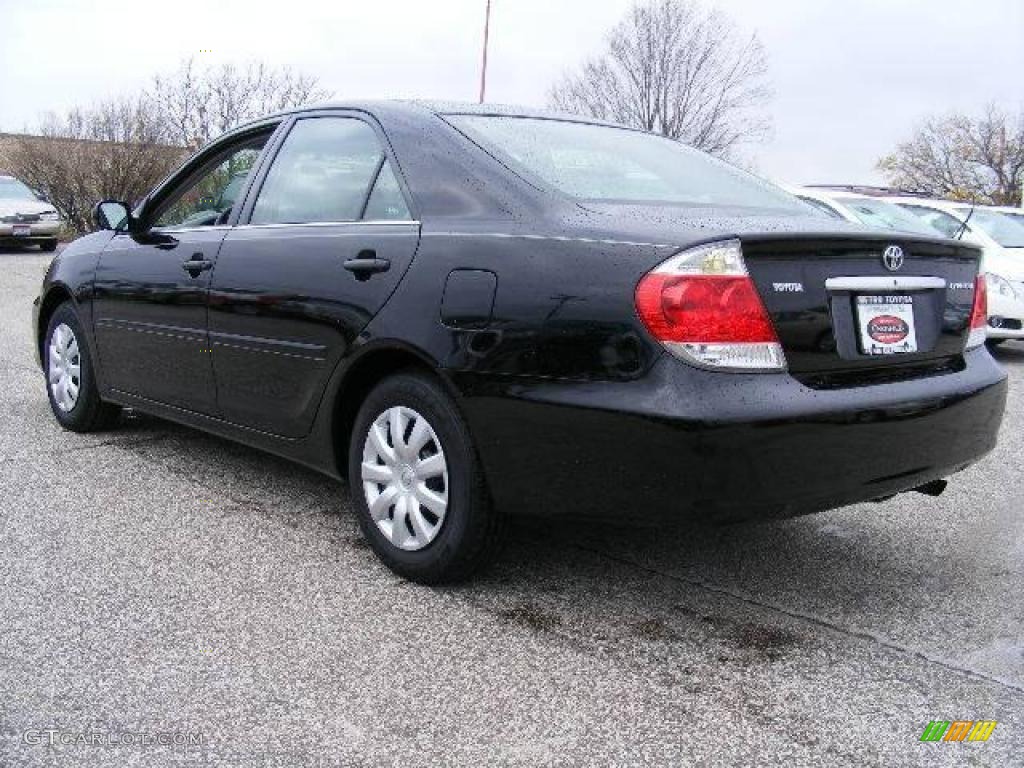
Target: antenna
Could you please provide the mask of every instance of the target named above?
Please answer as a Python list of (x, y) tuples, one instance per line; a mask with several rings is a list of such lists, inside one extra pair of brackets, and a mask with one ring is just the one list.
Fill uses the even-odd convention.
[(483, 103), (485, 100), (487, 63), (489, 35), (489, 24), (491, 8), (491, 0), (487, 0), (484, 31), (482, 61), (480, 85), (479, 102)]
[(962, 222), (960, 227), (952, 238), (960, 240), (967, 229), (970, 220), (975, 210), (975, 205), (973, 201), (970, 210)]

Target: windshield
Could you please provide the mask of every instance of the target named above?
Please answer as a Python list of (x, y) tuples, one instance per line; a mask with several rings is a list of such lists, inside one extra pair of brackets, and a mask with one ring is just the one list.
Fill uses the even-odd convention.
[(802, 195), (798, 195), (799, 199), (811, 206), (817, 211), (822, 213), (831, 218), (841, 220), (845, 220), (842, 214), (834, 208), (823, 201)]
[(581, 200), (677, 203), (699, 206), (735, 206), (782, 210), (788, 213), (809, 215), (808, 209), (793, 196), (741, 170), (682, 144), (659, 136), (621, 128), (547, 119), (511, 117), (452, 115), (447, 119), (480, 145), (493, 150), (517, 170), (539, 178), (562, 192)]
[(934, 236), (940, 236), (944, 233), (930, 225), (920, 218), (893, 204), (879, 199), (870, 198), (836, 197), (836, 201), (849, 208), (860, 221), (869, 226), (884, 228)]
[[(1003, 247), (1024, 247), (1024, 224), (1020, 224), (1010, 216), (1001, 213), (980, 208), (975, 208), (973, 213), (970, 217), (969, 225), (981, 230)], [(971, 207), (960, 207), (956, 209), (965, 219), (971, 211)]]
[(33, 200), (37, 199), (30, 189), (21, 182), (15, 179), (9, 178), (7, 179), (0, 179), (0, 199), (12, 199)]

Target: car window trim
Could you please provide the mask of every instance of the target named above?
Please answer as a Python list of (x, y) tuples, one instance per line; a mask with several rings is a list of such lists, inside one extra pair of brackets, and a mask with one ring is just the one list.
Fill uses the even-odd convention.
[(382, 152), (382, 155), (376, 166), (369, 185), (364, 196), (359, 212), (358, 221), (364, 220), (367, 208), (371, 197), (378, 181), (384, 165), (387, 161), (387, 155)]
[[(271, 226), (251, 223), (252, 213), (266, 180), (276, 161), (281, 149), (297, 123), (302, 120), (329, 118), (357, 120), (367, 125), (373, 132), (381, 149), (382, 160), (366, 191), (361, 215), (365, 215), (365, 208), (384, 162), (388, 162), (399, 186), (399, 191), (412, 218), (409, 222), (420, 223), (409, 190), (382, 126), (368, 113), (349, 110), (318, 110), (293, 115), (279, 126), (272, 147), (268, 144), (265, 148), (267, 155), (265, 162), (261, 163), (259, 173), (255, 174), (248, 188), (245, 201), (235, 225), (248, 227)], [(370, 223), (359, 218), (337, 222), (305, 222), (282, 224), (286, 226), (300, 226), (316, 224), (330, 225)]]
[(406, 220), (396, 220), (392, 219), (374, 220), (360, 219), (356, 220), (332, 221), (317, 222), (276, 223), (240, 224), (231, 228), (238, 230), (299, 228), (377, 226), (400, 226), (404, 227), (421, 226), (421, 221), (412, 219)]
[[(207, 171), (242, 146), (256, 138), (265, 134), (266, 138), (253, 169), (258, 172), (265, 158), (267, 149), (282, 123), (272, 123), (259, 125), (211, 144), (187, 162), (147, 197), (142, 206), (142, 212), (147, 220), (151, 221), (165, 210), (168, 201)], [(210, 225), (213, 226), (230, 226), (238, 220), (239, 210), (233, 210), (226, 225)], [(154, 227), (154, 231), (185, 231), (169, 227)], [(257, 173), (251, 171), (246, 187), (247, 191)], [(202, 227), (204, 231), (211, 227)]]

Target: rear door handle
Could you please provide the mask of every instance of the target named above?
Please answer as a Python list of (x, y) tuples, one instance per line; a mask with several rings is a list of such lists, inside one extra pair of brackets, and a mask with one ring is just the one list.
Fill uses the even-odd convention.
[(208, 270), (213, 267), (213, 262), (209, 260), (204, 259), (202, 253), (195, 253), (192, 258), (182, 262), (182, 268), (186, 271), (193, 277), (197, 277), (200, 273)]
[(387, 259), (377, 258), (374, 250), (364, 250), (359, 253), (356, 258), (352, 258), (345, 261), (343, 265), (345, 269), (353, 273), (360, 280), (365, 280), (374, 274), (389, 271), (391, 262)]

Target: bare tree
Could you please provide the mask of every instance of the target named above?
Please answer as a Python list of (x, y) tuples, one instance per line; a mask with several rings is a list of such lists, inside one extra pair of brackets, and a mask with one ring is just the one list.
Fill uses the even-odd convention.
[(182, 148), (168, 146), (163, 124), (145, 99), (136, 97), (106, 101), (87, 108), (75, 108), (61, 116), (51, 113), (44, 117), (36, 135), (22, 135), (14, 138), (7, 153), (7, 165), (13, 174), (51, 202), (71, 229), (81, 233), (91, 229), (90, 212), (95, 202), (104, 198), (132, 201), (139, 199), (182, 159)]
[(957, 113), (927, 119), (914, 133), (909, 141), (899, 144), (893, 153), (880, 159), (878, 165), (892, 185), (938, 197), (1004, 205), (1021, 205), (1021, 186), (1024, 181), (1024, 110), (1014, 117), (993, 105), (978, 119)]
[(203, 145), (218, 135), (243, 122), (270, 113), (326, 99), (331, 94), (319, 87), (317, 78), (294, 73), (288, 69), (273, 69), (262, 63), (251, 63), (241, 67), (231, 64), (204, 68), (198, 67), (193, 59), (186, 59), (176, 73), (155, 77), (147, 95), (154, 109), (160, 116), (174, 142), (193, 149)]
[(16, 136), (6, 154), (8, 170), (50, 201), (72, 229), (80, 233), (91, 229), (90, 213), (93, 203), (104, 198), (138, 201), (191, 151), (237, 124), (268, 113), (326, 98), (328, 94), (317, 86), (316, 78), (253, 63), (240, 68), (228, 63), (217, 68), (199, 68), (190, 58), (172, 75), (154, 77), (152, 88), (137, 96), (116, 98), (87, 108), (75, 108), (61, 116), (50, 114), (43, 117), (35, 135)]
[(769, 122), (761, 110), (771, 95), (765, 81), (768, 63), (758, 36), (743, 37), (728, 18), (716, 10), (708, 11), (692, 0), (647, 0), (637, 3), (609, 35), (605, 52), (585, 62), (579, 71), (568, 75), (551, 89), (549, 99), (553, 108), (612, 121), (656, 132), (720, 156), (728, 156), (739, 143), (763, 138), (769, 130)]

